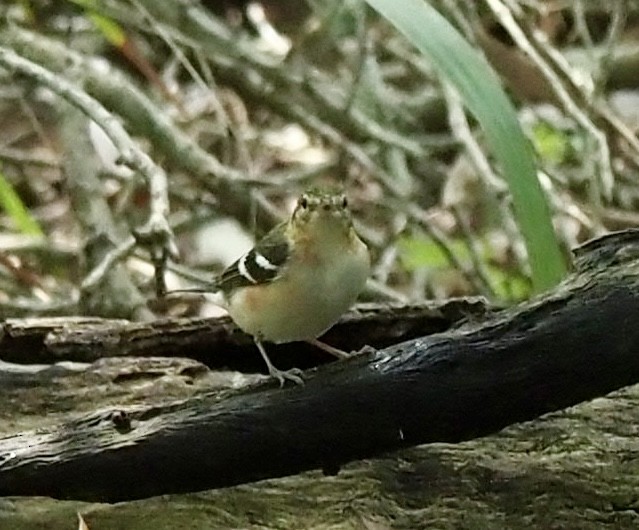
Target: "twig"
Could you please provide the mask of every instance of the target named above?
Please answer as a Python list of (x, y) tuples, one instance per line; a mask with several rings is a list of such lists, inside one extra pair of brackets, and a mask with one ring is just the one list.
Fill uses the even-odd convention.
[[(208, 12), (196, 4), (189, 4), (188, 8), (177, 10), (172, 2), (173, 9), (158, 9), (158, 3), (147, 0), (138, 0), (159, 21), (165, 24), (167, 31), (178, 32), (175, 38), (179, 38), (186, 44), (203, 53), (227, 74), (231, 73), (238, 82), (238, 72), (232, 72), (241, 65), (241, 83), (248, 82), (255, 84), (254, 77), (262, 78), (258, 84), (262, 87), (266, 85), (277, 87), (280, 92), (290, 93), (297, 92), (312, 97), (311, 103), (318, 108), (315, 113), (330, 119), (330, 126), (345, 131), (350, 135), (362, 138), (369, 138), (407, 150), (413, 154), (423, 152), (422, 145), (372, 120), (361, 113), (345, 114), (343, 100), (340, 105), (326, 104), (326, 94), (322, 86), (306, 87), (306, 80), (304, 76), (294, 74), (282, 69), (279, 61), (275, 61), (241, 40), (212, 18)], [(109, 10), (111, 14), (118, 16), (117, 12)], [(149, 29), (141, 26), (142, 31)], [(334, 85), (334, 78), (329, 81)]]
[(431, 238), (440, 249), (454, 268), (458, 270), (473, 288), (476, 292), (481, 293), (485, 292), (484, 285), (478, 278), (458, 257), (452, 248), (445, 235), (429, 221), (428, 216), (423, 210), (416, 205), (410, 204), (405, 209), (409, 215), (423, 227)]
[(117, 119), (96, 100), (65, 79), (58, 76), (38, 65), (16, 54), (13, 50), (0, 45), (0, 64), (8, 68), (19, 72), (33, 79), (40, 84), (44, 85), (79, 109), (103, 129), (119, 153), (121, 163), (140, 173), (148, 183), (150, 196), (150, 213), (148, 221), (142, 230), (150, 234), (154, 234), (161, 245), (167, 248), (172, 255), (177, 255), (177, 250), (167, 218), (169, 210), (167, 179), (165, 172), (143, 151), (132, 140)]
[[(60, 137), (65, 153), (64, 162), (67, 185), (75, 219), (82, 228), (84, 238), (86, 242), (83, 249), (83, 261), (88, 269), (98, 267), (109, 252), (127, 234), (114, 218), (111, 208), (102, 193), (103, 185), (98, 173), (99, 162), (96, 156), (94, 147), (88, 135), (80, 133), (88, 130), (92, 122), (78, 109), (64, 101), (59, 101), (55, 108), (59, 113)], [(100, 278), (101, 282), (93, 288), (81, 291), (80, 306), (83, 314), (93, 314), (133, 318), (150, 318), (151, 314), (147, 307), (145, 298), (137, 287), (127, 268), (122, 266), (109, 267), (109, 259), (103, 266), (104, 273)]]
[[(471, 162), (477, 171), (480, 178), (499, 206), (502, 219), (502, 227), (512, 241), (520, 240), (520, 235), (515, 221), (507, 201), (507, 186), (493, 171), (488, 160), (473, 136), (460, 99), (453, 87), (448, 84), (444, 84), (444, 96), (447, 102), (449, 113), (449, 121), (453, 134), (464, 146)], [(495, 292), (476, 252), (475, 246), (465, 219), (461, 212), (454, 208), (453, 212), (456, 216), (462, 230), (466, 237), (474, 266), (478, 276), (489, 293)]]
[[(544, 59), (541, 54), (528, 38), (506, 5), (500, 0), (485, 0), (488, 5), (520, 49), (526, 53), (546, 79), (561, 103), (569, 114), (593, 137), (597, 144), (599, 153), (597, 159), (600, 181), (603, 187), (603, 194), (607, 199), (611, 197), (615, 179), (612, 167), (610, 150), (605, 133), (598, 128), (581, 108), (577, 104), (564, 86), (559, 76)], [(539, 46), (541, 36), (535, 41)], [(576, 87), (580, 85), (571, 79)], [(546, 50), (550, 49), (546, 45)]]
[(453, 206), (451, 210), (456, 220), (460, 231), (466, 243), (474, 273), (481, 285), (479, 293), (490, 299), (494, 297), (495, 291), (481, 255), (481, 251), (477, 237), (473, 235), (470, 225), (467, 218), (467, 214), (459, 207)]
[(78, 297), (76, 292), (69, 299), (61, 300), (60, 299), (43, 302), (41, 300), (29, 299), (12, 298), (10, 302), (0, 302), (0, 318), (4, 319), (9, 318), (23, 316), (32, 316), (36, 315), (43, 316), (78, 314)]
[(82, 282), (81, 287), (82, 291), (87, 291), (91, 290), (102, 281), (104, 277), (116, 263), (131, 253), (135, 246), (136, 240), (134, 236), (129, 236), (116, 247), (107, 253), (96, 267), (93, 268), (86, 276)]
[(42, 281), (38, 274), (24, 266), (18, 265), (7, 255), (3, 252), (0, 251), (0, 265), (5, 267), (16, 281), (30, 288), (39, 287), (37, 288), (42, 288)]
[(3, 41), (19, 51), (21, 55), (41, 64), (47, 64), (47, 68), (59, 72), (65, 71), (70, 64), (74, 66), (77, 76), (83, 80), (87, 91), (96, 98), (126, 119), (131, 130), (148, 137), (154, 144), (171, 162), (194, 176), (208, 189), (216, 190), (220, 179), (243, 181), (244, 177), (243, 173), (220, 163), (216, 158), (205, 151), (172, 124), (165, 112), (158, 107), (141, 91), (116, 70), (106, 67), (103, 61), (95, 61), (70, 50), (58, 42), (13, 26), (2, 35)]
[(355, 9), (356, 30), (358, 46), (358, 51), (357, 64), (354, 70), (353, 78), (344, 105), (344, 112), (348, 114), (355, 105), (362, 80), (366, 71), (367, 62), (372, 59), (372, 42), (368, 35), (366, 15), (366, 7), (364, 3), (360, 3)]
[(449, 123), (454, 136), (457, 140), (463, 144), (471, 161), (484, 183), (498, 201), (509, 190), (503, 180), (494, 173), (488, 160), (472, 134), (469, 123), (468, 122), (459, 95), (450, 84), (445, 83), (443, 87), (443, 92), (448, 107)]
[(386, 145), (396, 147), (414, 156), (424, 156), (425, 151), (423, 146), (417, 141), (406, 137), (384, 125), (372, 119), (359, 109), (350, 104), (345, 112), (345, 102), (336, 102), (330, 97), (326, 87), (329, 82), (335, 84), (333, 79), (321, 82), (305, 79), (302, 88), (306, 94), (313, 95), (317, 103), (321, 103), (318, 114), (325, 117), (331, 117), (332, 126), (346, 125), (348, 129), (355, 125), (357, 134), (364, 138), (371, 138)]
[(587, 54), (593, 62), (596, 58), (594, 52), (594, 42), (586, 21), (586, 13), (583, 0), (572, 0), (572, 8), (575, 24), (575, 28), (585, 46)]
[(59, 168), (61, 164), (58, 158), (38, 151), (33, 149), (27, 151), (27, 150), (3, 146), (0, 149), (0, 160), (22, 165), (28, 165), (51, 168)]
[(205, 61), (199, 60), (199, 66), (203, 73), (207, 78), (206, 83), (198, 70), (192, 63), (175, 41), (170, 32), (166, 30), (165, 26), (159, 23), (155, 18), (141, 3), (136, 0), (131, 0), (135, 6), (149, 21), (153, 29), (164, 41), (170, 48), (179, 62), (197, 84), (201, 90), (209, 95), (213, 104), (218, 120), (225, 129), (231, 133), (237, 145), (237, 149), (241, 156), (246, 167), (250, 167), (251, 164), (250, 155), (245, 142), (242, 136), (234, 123), (230, 120), (227, 112), (216, 93), (216, 84)]

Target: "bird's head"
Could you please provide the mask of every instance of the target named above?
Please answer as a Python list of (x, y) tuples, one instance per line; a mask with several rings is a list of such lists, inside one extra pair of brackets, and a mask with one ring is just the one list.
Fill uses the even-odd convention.
[(319, 224), (335, 228), (340, 225), (350, 229), (351, 223), (351, 216), (346, 195), (342, 192), (335, 192), (313, 189), (305, 192), (300, 196), (292, 216), (292, 222), (298, 226), (306, 225), (310, 229), (314, 224)]

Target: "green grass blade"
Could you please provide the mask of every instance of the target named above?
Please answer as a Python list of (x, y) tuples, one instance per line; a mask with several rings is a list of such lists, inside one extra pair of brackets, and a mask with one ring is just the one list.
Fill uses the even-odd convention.
[(502, 88), (499, 79), (487, 62), (457, 31), (445, 18), (423, 0), (365, 0), (370, 5), (393, 24), (414, 45), (429, 58), (442, 74), (459, 92), (466, 106), (478, 121), (483, 129), (493, 153), (499, 162), (513, 198), (515, 215), (527, 248), (531, 269), (534, 289), (540, 291), (555, 285), (566, 273), (565, 263), (554, 232), (547, 202), (536, 175), (532, 149), (519, 124), (515, 110)]
[(22, 201), (12, 186), (0, 170), (0, 207), (10, 216), (19, 232), (29, 235), (43, 235), (42, 230), (36, 220), (32, 217)]

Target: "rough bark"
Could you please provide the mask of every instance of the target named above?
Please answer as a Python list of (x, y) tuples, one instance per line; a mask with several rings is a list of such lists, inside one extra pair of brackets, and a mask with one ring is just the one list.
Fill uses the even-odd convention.
[[(199, 360), (212, 367), (226, 366), (238, 369), (252, 362), (246, 350), (255, 350), (252, 339), (237, 328), (228, 317), (216, 318), (167, 319), (148, 322), (130, 322), (125, 320), (88, 317), (37, 318), (6, 319), (0, 326), (0, 352), (2, 361), (18, 363), (54, 363), (59, 361), (92, 362), (103, 357), (142, 356), (188, 357)], [(346, 314), (322, 339), (328, 343), (347, 351), (360, 349), (367, 344), (380, 348), (397, 342), (449, 329), (455, 322), (470, 318), (476, 318), (489, 310), (482, 298), (463, 298), (444, 302), (430, 302), (401, 306), (385, 304), (361, 304)], [(286, 363), (303, 361), (312, 352), (309, 363), (317, 361), (317, 348), (300, 344), (269, 347)], [(252, 355), (254, 365), (263, 366), (258, 355)]]
[(575, 273), (552, 293), (449, 331), (417, 339), (321, 368), (308, 377), (305, 387), (278, 388), (268, 383), (226, 394), (212, 393), (178, 403), (97, 412), (43, 432), (19, 434), (0, 440), (0, 495), (47, 495), (62, 498), (117, 501), (173, 492), (195, 491), (291, 474), (319, 467), (334, 473), (347, 462), (426, 442), (457, 442), (492, 433), (506, 426), (601, 395), (639, 380), (637, 272), (639, 268), (639, 232), (630, 231), (607, 236), (578, 250)]

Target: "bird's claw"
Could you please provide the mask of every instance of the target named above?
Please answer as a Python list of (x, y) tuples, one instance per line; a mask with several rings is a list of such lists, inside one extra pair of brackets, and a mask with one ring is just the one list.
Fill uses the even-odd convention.
[(271, 376), (279, 381), (281, 387), (283, 387), (286, 381), (288, 380), (298, 385), (305, 385), (302, 377), (303, 371), (297, 368), (293, 368), (289, 370), (279, 370), (273, 366), (269, 367), (269, 372)]

